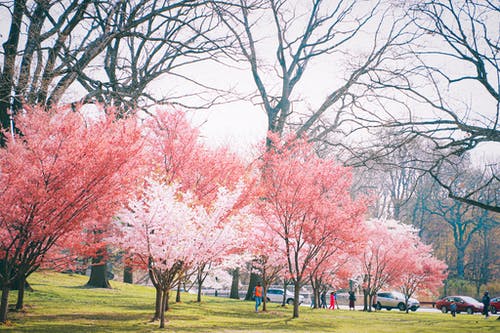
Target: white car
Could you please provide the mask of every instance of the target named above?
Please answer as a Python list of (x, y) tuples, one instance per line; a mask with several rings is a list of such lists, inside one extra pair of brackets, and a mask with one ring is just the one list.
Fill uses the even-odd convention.
[[(283, 300), (284, 289), (276, 288), (269, 288), (266, 294), (266, 298), (267, 302), (274, 302), (281, 303)], [(289, 290), (287, 290), (286, 295), (286, 304), (290, 304), (289, 305), (293, 304), (294, 300), (294, 292)], [(304, 298), (301, 294), (299, 297), (299, 304), (303, 303), (304, 299)]]
[[(405, 300), (405, 296), (399, 292), (394, 291), (390, 292), (381, 292), (377, 293), (376, 298), (373, 305), (374, 305), (375, 309), (379, 310), (383, 308), (390, 310), (396, 308), (402, 311), (406, 310)], [(408, 301), (408, 308), (412, 311), (416, 311), (420, 306), (419, 301), (411, 297)]]

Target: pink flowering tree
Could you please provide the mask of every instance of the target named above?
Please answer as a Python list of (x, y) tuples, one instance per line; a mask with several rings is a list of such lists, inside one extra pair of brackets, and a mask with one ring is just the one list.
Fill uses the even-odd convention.
[(175, 185), (166, 185), (161, 182), (149, 180), (145, 186), (144, 193), (129, 202), (126, 208), (117, 216), (116, 225), (120, 232), (112, 241), (128, 251), (131, 256), (135, 265), (148, 270), (152, 283), (156, 290), (159, 319), (161, 329), (165, 324), (165, 310), (168, 305), (169, 292), (178, 282), (186, 266), (192, 265), (198, 253), (198, 245), (204, 241), (199, 231), (200, 227), (196, 222), (194, 210), (190, 207), (192, 198), (187, 194), (182, 194)]
[(266, 223), (257, 216), (251, 216), (252, 221), (251, 230), (244, 239), (247, 244), (247, 252), (251, 255), (252, 269), (260, 275), (262, 281), (263, 293), (263, 311), (267, 311), (267, 293), (269, 286), (279, 278), (284, 278), (287, 274), (287, 263), (286, 258), (283, 254), (285, 254), (283, 242), (272, 230), (269, 223)]
[(435, 294), (442, 285), (447, 276), (447, 265), (442, 261), (434, 257), (432, 253), (432, 247), (423, 243), (418, 239), (416, 239), (414, 245), (409, 249), (414, 252), (412, 256), (412, 262), (401, 274), (395, 284), (398, 285), (401, 291), (405, 296), (406, 313), (408, 313), (408, 300), (417, 292), (421, 294)]
[(365, 293), (365, 310), (370, 311), (373, 302), (373, 298), (380, 289), (384, 287), (395, 285), (405, 270), (413, 264), (414, 259), (412, 248), (417, 240), (415, 230), (412, 226), (406, 225), (394, 220), (374, 219), (370, 219), (365, 222), (365, 229), (369, 237), (365, 244), (363, 252), (360, 257), (363, 277), (363, 289)]
[[(242, 161), (240, 157), (223, 147), (214, 149), (206, 146), (199, 139), (199, 132), (188, 122), (184, 113), (180, 111), (171, 112), (159, 109), (145, 124), (149, 131), (148, 144), (152, 153), (152, 160), (154, 175), (166, 184), (177, 183), (180, 191), (192, 193), (193, 199), (193, 204), (198, 207), (198, 218), (205, 220), (207, 239), (201, 246), (205, 246), (206, 250), (200, 255), (195, 267), (199, 291), (211, 265), (216, 264), (226, 252), (232, 251), (232, 245), (237, 239), (232, 218), (251, 198), (249, 194), (251, 189), (246, 166)], [(230, 209), (220, 212), (220, 192), (222, 188), (231, 193), (234, 200)]]
[(198, 288), (197, 301), (201, 303), (201, 292), (202, 286), (211, 268), (220, 265), (227, 256), (241, 251), (241, 240), (242, 236), (246, 230), (248, 221), (244, 217), (245, 214), (239, 212), (239, 205), (241, 201), (241, 197), (245, 189), (245, 183), (241, 182), (232, 192), (222, 187), (218, 190), (217, 196), (213, 203), (208, 207), (206, 205), (200, 204), (195, 207), (195, 218), (199, 227), (199, 234), (203, 235), (203, 239), (198, 245), (198, 254), (194, 263), (194, 267)]
[(141, 135), (135, 119), (117, 119), (112, 115), (99, 114), (90, 119), (76, 111), (62, 108), (45, 111), (40, 108), (27, 109), (16, 116), (16, 126), (22, 134), (9, 139), (5, 148), (0, 149), (0, 199), (2, 206), (0, 213), (0, 284), (2, 288), (2, 297), (0, 307), (0, 322), (7, 321), (7, 307), (9, 290), (14, 279), (21, 281), (17, 308), (22, 308), (24, 280), (45, 263), (55, 248), (64, 247), (62, 243), (78, 243), (80, 239), (69, 236), (78, 234), (86, 221), (100, 219), (107, 221), (125, 200), (136, 184), (138, 166), (143, 162), (140, 154), (142, 147)]
[(282, 241), (283, 254), (287, 262), (287, 273), (295, 288), (293, 318), (299, 317), (299, 291), (309, 274), (315, 260), (323, 249), (328, 246), (333, 238), (340, 237), (345, 240), (354, 239), (355, 235), (344, 231), (351, 230), (352, 225), (359, 224), (365, 211), (365, 202), (353, 200), (349, 192), (351, 181), (350, 170), (341, 166), (332, 160), (319, 158), (307, 140), (290, 138), (284, 141), (271, 136), (272, 145), (263, 157), (260, 199), (257, 203), (257, 212), (268, 225), (272, 233)]

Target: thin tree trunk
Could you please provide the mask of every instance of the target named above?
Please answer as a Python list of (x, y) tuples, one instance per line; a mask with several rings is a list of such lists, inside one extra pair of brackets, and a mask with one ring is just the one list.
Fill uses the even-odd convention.
[(156, 294), (155, 313), (153, 318), (152, 321), (155, 321), (160, 319), (161, 312), (162, 308), (162, 292), (160, 288), (155, 286)]
[(4, 284), (2, 287), (2, 292), (0, 304), (0, 323), (6, 323), (7, 319), (8, 307), (8, 300), (10, 288), (8, 284)]
[(293, 318), (299, 318), (299, 307), (300, 289), (300, 284), (298, 280), (294, 285), (295, 288), (294, 293), (294, 305), (293, 314)]
[(164, 313), (165, 312), (169, 310), (169, 300), (170, 292), (167, 288), (167, 290), (162, 292), (165, 294), (163, 295), (165, 299), (164, 309)]
[(160, 328), (164, 328), (165, 326), (165, 314), (168, 296), (168, 292), (164, 290), (162, 292), (161, 306), (160, 313)]
[(179, 282), (177, 287), (176, 298), (176, 303), (180, 303), (181, 301), (181, 283)]
[(24, 303), (24, 297), (26, 282), (26, 278), (24, 274), (22, 274), (19, 278), (18, 298), (17, 301), (16, 306), (16, 310), (20, 310), (23, 309)]

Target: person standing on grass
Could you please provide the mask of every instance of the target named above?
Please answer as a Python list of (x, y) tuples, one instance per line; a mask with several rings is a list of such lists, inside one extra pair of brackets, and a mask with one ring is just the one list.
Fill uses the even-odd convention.
[(354, 291), (349, 291), (349, 310), (355, 310), (355, 303), (356, 299)]
[(263, 289), (259, 281), (254, 289), (253, 295), (255, 300), (255, 312), (258, 312), (258, 309), (262, 302)]
[(453, 300), (450, 305), (450, 311), (452, 316), (455, 317), (456, 315), (457, 309), (457, 305), (455, 301)]
[(335, 294), (336, 293), (332, 292), (330, 294), (330, 304), (329, 309), (334, 310), (335, 308)]
[(483, 314), (485, 315), (485, 319), (487, 319), (489, 317), (489, 313), (490, 299), (488, 291), (485, 291), (482, 299), (483, 307)]
[(320, 308), (324, 308), (328, 307), (326, 305), (326, 291), (323, 291), (320, 296)]

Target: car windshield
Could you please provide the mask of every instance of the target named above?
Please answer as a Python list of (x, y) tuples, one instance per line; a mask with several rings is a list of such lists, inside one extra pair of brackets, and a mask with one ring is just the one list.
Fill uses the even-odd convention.
[(475, 299), (471, 297), (463, 296), (465, 297), (462, 297), (463, 300), (468, 303), (477, 303), (479, 302)]

